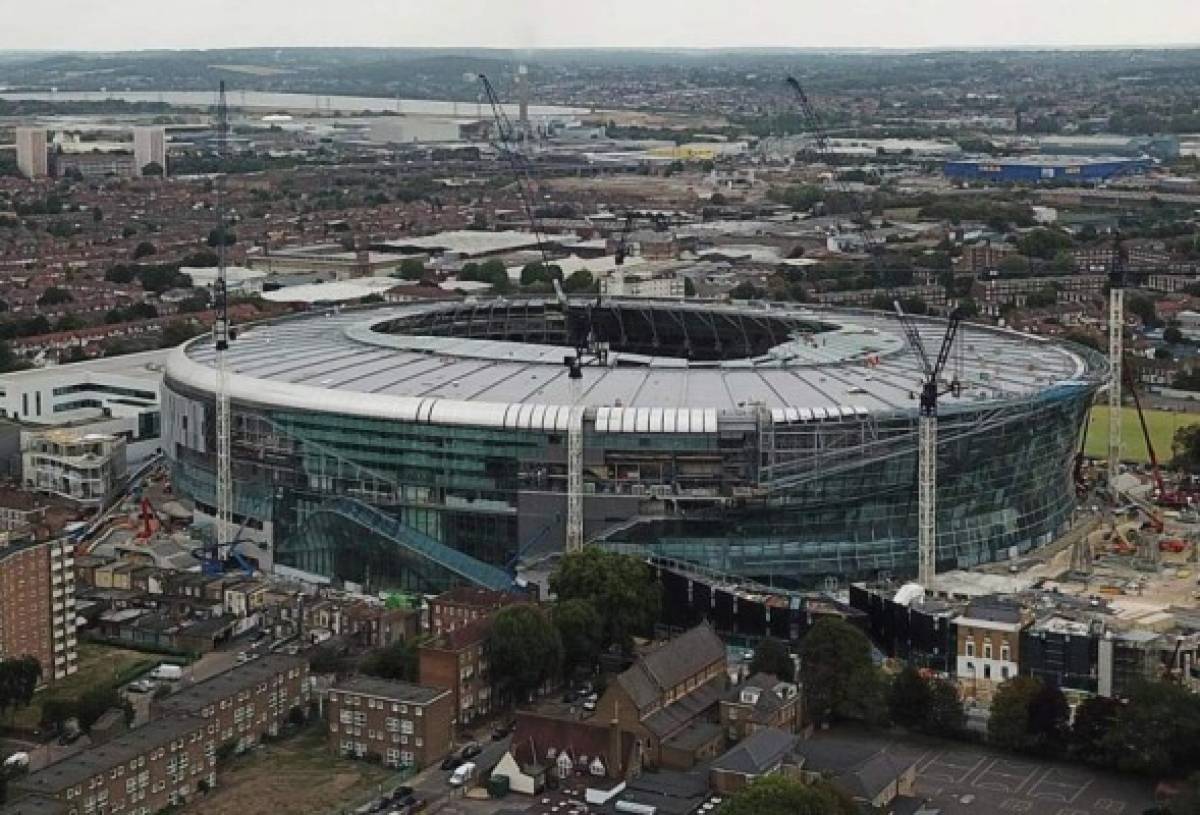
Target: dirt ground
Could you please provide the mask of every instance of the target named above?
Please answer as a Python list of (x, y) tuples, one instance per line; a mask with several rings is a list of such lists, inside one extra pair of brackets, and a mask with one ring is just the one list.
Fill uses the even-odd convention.
[(388, 783), (396, 774), (375, 765), (336, 758), (329, 750), (321, 727), (316, 727), (288, 741), (271, 744), (233, 760), (229, 766), (218, 772), (218, 787), (207, 795), (196, 799), (182, 811), (188, 815), (243, 815), (262, 812), (288, 813), (292, 815), (325, 815), (345, 807), (350, 811), (383, 784), (385, 791), (395, 784)]

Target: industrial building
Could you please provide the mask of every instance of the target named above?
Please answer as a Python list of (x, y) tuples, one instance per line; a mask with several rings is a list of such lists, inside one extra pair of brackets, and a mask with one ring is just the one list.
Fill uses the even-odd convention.
[(943, 172), (949, 178), (973, 181), (988, 181), (1000, 183), (1094, 183), (1106, 181), (1119, 176), (1144, 172), (1152, 166), (1152, 160), (1147, 158), (1119, 157), (1049, 156), (1038, 156), (995, 158), (977, 158), (948, 161), (943, 165)]
[[(771, 585), (800, 585), (824, 579), (916, 571), (918, 359), (892, 315), (761, 304), (740, 305), (616, 299), (559, 304), (551, 298), (429, 303), (306, 315), (245, 328), (229, 352), (235, 521), (268, 545), (274, 562), (312, 573), (386, 587), (432, 590), (463, 582), (503, 589), (519, 561), (592, 543), (680, 559)], [(1104, 359), (1088, 350), (972, 323), (964, 328), (945, 374), (961, 383), (961, 392), (943, 397), (939, 421), (938, 566), (964, 567), (1011, 556), (1048, 542), (1068, 527), (1076, 501), (1070, 470), (1087, 406), (1108, 375)], [(211, 516), (214, 504), (216, 370), (211, 340), (202, 337), (174, 350), (166, 365), (163, 393), (163, 448), (173, 467), (175, 487)], [(605, 344), (603, 362), (586, 356), (576, 378), (563, 361), (574, 353), (567, 329), (583, 320)], [(916, 320), (927, 347), (941, 342), (944, 320)]]

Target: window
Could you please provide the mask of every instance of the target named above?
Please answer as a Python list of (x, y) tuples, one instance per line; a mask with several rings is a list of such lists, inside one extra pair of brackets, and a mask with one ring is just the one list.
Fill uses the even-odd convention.
[(965, 655), (968, 657), (975, 657), (975, 644), (973, 640), (967, 640), (965, 647)]
[(990, 641), (985, 641), (983, 648), (983, 655), (985, 659), (992, 659), (992, 645)]
[(1010, 661), (1010, 646), (1006, 643), (1001, 646), (1000, 658), (1004, 661)]

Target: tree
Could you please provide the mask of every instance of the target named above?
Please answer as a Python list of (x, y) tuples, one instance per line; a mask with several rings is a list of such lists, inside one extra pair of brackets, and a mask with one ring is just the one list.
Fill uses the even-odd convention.
[(162, 165), (154, 161), (148, 163), (141, 168), (141, 174), (145, 177), (163, 177), (164, 173), (164, 169)]
[(486, 645), (492, 675), (504, 689), (512, 694), (514, 699), (524, 700), (547, 681), (560, 673), (563, 659), (563, 645), (557, 629), (542, 609), (532, 604), (518, 604), (508, 606), (497, 613), (488, 634)]
[(102, 208), (98, 206), (93, 208), (92, 213), (93, 220), (96, 224), (102, 222), (104, 217)]
[(763, 299), (767, 293), (764, 290), (747, 281), (743, 281), (729, 291), (728, 295), (731, 300), (754, 300)]
[(780, 641), (772, 637), (766, 637), (758, 643), (754, 651), (754, 657), (751, 663), (750, 669), (752, 673), (764, 673), (771, 674), (786, 682), (794, 682), (795, 672), (795, 667), (787, 646)]
[(639, 558), (592, 547), (583, 550), (565, 555), (550, 580), (551, 590), (561, 601), (579, 599), (590, 601), (597, 610), (603, 610), (605, 646), (616, 645), (629, 652), (634, 634), (647, 634), (659, 617), (663, 590), (647, 564)]
[(1170, 344), (1177, 344), (1183, 341), (1184, 337), (1180, 329), (1175, 326), (1168, 326), (1164, 331), (1163, 340)]
[(1019, 676), (1005, 681), (999, 687), (993, 699), (988, 727), (989, 740), (1002, 748), (1045, 756), (1061, 753), (1066, 740), (1069, 711), (1065, 698), (1058, 686), (1035, 677)]
[(592, 290), (595, 282), (591, 273), (586, 269), (578, 269), (565, 279), (563, 283), (564, 291), (568, 293), (589, 292)]
[(328, 644), (317, 647), (309, 656), (309, 666), (311, 673), (319, 675), (348, 673), (353, 668), (353, 664), (346, 654), (344, 647)]
[(59, 319), (55, 326), (55, 331), (62, 332), (79, 330), (86, 325), (83, 319), (78, 315), (70, 312)]
[(772, 774), (755, 779), (729, 798), (721, 808), (722, 815), (857, 815), (859, 810), (856, 804), (843, 792), (824, 780), (807, 783), (778, 774)]
[(1029, 273), (1029, 262), (1023, 257), (1016, 254), (1011, 254), (1002, 258), (997, 264), (997, 268), (1002, 274), (1011, 275), (1021, 275)]
[(908, 664), (893, 679), (889, 689), (888, 706), (891, 719), (894, 723), (911, 728), (916, 728), (927, 722), (931, 700), (930, 687), (914, 665)]
[(13, 352), (10, 345), (4, 341), (0, 341), (0, 373), (8, 372), (22, 369), (28, 367), (28, 364)]
[(143, 241), (138, 243), (133, 252), (132, 256), (134, 260), (139, 260), (157, 253), (157, 249), (155, 245), (148, 241)]
[(1144, 681), (1130, 689), (1128, 700), (1118, 713), (1105, 742), (1116, 759), (1116, 766), (1119, 770), (1166, 776), (1193, 771), (1200, 768), (1200, 699), (1179, 684), (1161, 681)]
[(1069, 250), (1073, 245), (1072, 237), (1061, 231), (1042, 228), (1037, 228), (1023, 235), (1018, 240), (1017, 245), (1020, 252), (1026, 256), (1039, 258), (1045, 260), (1051, 260), (1062, 251)]
[(359, 669), (362, 673), (381, 678), (413, 682), (417, 679), (419, 665), (417, 648), (403, 640), (369, 653), (360, 665)]
[(208, 247), (216, 247), (220, 245), (223, 237), (225, 246), (233, 246), (237, 241), (237, 237), (235, 233), (227, 227), (218, 227), (211, 229), (206, 240)]
[(802, 679), (808, 707), (816, 721), (827, 721), (838, 718), (879, 721), (884, 715), (883, 688), (878, 670), (872, 662), (869, 641), (861, 631), (841, 618), (824, 616), (814, 624), (803, 640), (801, 652)]
[(1194, 472), (1200, 469), (1200, 424), (1194, 424), (1178, 428), (1173, 436), (1172, 445), (1173, 458), (1171, 466)]
[(203, 332), (203, 327), (198, 324), (182, 321), (176, 321), (170, 323), (163, 328), (160, 348), (172, 348), (181, 344)]
[(38, 683), (42, 675), (42, 669), (38, 660), (30, 655), (12, 659), (0, 660), (0, 715), (11, 709), (27, 706), (31, 702)]
[(420, 260), (413, 258), (407, 258), (401, 262), (398, 270), (400, 278), (407, 280), (422, 280), (426, 272), (424, 264)]
[(559, 633), (563, 648), (563, 662), (564, 674), (569, 676), (578, 668), (591, 668), (596, 664), (603, 646), (604, 628), (603, 619), (591, 601), (583, 599), (574, 599), (559, 602), (552, 608), (552, 620)]
[(1088, 763), (1108, 767), (1115, 766), (1119, 755), (1114, 753), (1109, 736), (1113, 729), (1122, 707), (1121, 703), (1111, 698), (1097, 696), (1086, 699), (1077, 707), (1070, 735), (1069, 752), (1074, 759)]
[[(1174, 797), (1169, 800), (1165, 810), (1159, 810), (1165, 814), (1176, 815), (1200, 815), (1200, 773), (1192, 773), (1186, 780)], [(4, 799), (0, 798), (0, 803)]]
[(922, 729), (931, 734), (940, 736), (953, 737), (960, 735), (965, 727), (966, 721), (965, 710), (956, 685), (951, 681), (939, 677), (929, 681), (930, 698), (927, 719)]
[(69, 292), (59, 287), (51, 286), (45, 289), (37, 301), (38, 305), (43, 307), (57, 305), (72, 302), (73, 298)]
[(1158, 318), (1154, 301), (1147, 297), (1139, 295), (1131, 295), (1125, 299), (1125, 307), (1127, 312), (1137, 315), (1146, 328), (1154, 328), (1162, 323)]

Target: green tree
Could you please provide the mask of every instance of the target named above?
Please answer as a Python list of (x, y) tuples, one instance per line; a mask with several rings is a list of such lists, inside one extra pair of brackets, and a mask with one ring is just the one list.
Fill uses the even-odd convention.
[(980, 310), (978, 304), (974, 299), (968, 298), (959, 301), (958, 308), (963, 319), (973, 319), (979, 316)]
[(743, 281), (729, 291), (728, 295), (731, 300), (756, 300), (765, 298), (766, 294), (765, 290), (747, 281)]
[(42, 675), (42, 669), (38, 660), (30, 655), (12, 659), (0, 660), (0, 715), (12, 709), (26, 706), (31, 702), (38, 683)]
[(915, 666), (908, 664), (893, 678), (889, 689), (888, 706), (891, 720), (895, 723), (908, 728), (916, 728), (927, 722), (931, 701), (931, 692), (928, 684)]
[(1125, 308), (1127, 312), (1137, 315), (1145, 327), (1152, 328), (1159, 326), (1161, 322), (1158, 318), (1154, 301), (1147, 297), (1139, 295), (1131, 295), (1125, 299)]
[(172, 348), (181, 344), (203, 332), (204, 328), (198, 324), (180, 320), (170, 323), (163, 328), (160, 348)]
[(227, 227), (218, 227), (211, 229), (206, 240), (209, 247), (216, 247), (220, 245), (223, 237), (225, 246), (233, 246), (237, 241), (237, 235)]
[(563, 283), (564, 292), (571, 293), (589, 292), (593, 289), (595, 282), (593, 276), (587, 269), (579, 269), (572, 273)]
[(821, 780), (810, 783), (776, 774), (772, 774), (756, 779), (730, 797), (721, 808), (722, 815), (857, 815), (859, 809), (851, 798), (828, 782)]
[(1131, 689), (1126, 703), (1119, 712), (1108, 735), (1107, 743), (1117, 759), (1116, 768), (1128, 772), (1136, 772), (1167, 776), (1196, 770), (1200, 765), (1200, 699), (1178, 684), (1161, 681), (1146, 681), (1136, 685)]
[(102, 222), (104, 217), (102, 208), (98, 206), (93, 208), (92, 213), (93, 220), (96, 224)]
[[(1172, 466), (1192, 472), (1200, 470), (1200, 424), (1194, 424), (1178, 428), (1173, 436), (1172, 445)], [(1177, 387), (1188, 387), (1188, 385), (1180, 385), (1177, 380)]]
[(988, 727), (989, 740), (1001, 747), (1015, 751), (1047, 756), (1060, 754), (1065, 746), (1069, 710), (1061, 689), (1038, 678), (1019, 676), (1005, 681), (1000, 686), (993, 699)]
[(1017, 276), (1029, 273), (1029, 264), (1025, 257), (1015, 254), (1010, 254), (1002, 258), (997, 264), (997, 269), (1003, 274)]
[(72, 313), (63, 316), (55, 325), (55, 331), (61, 332), (78, 330), (85, 327), (86, 323), (79, 315)]
[(400, 278), (407, 280), (422, 280), (426, 271), (424, 263), (417, 259), (413, 258), (407, 258), (401, 262), (398, 272)]
[(1050, 260), (1060, 253), (1068, 250), (1074, 245), (1070, 236), (1061, 231), (1042, 228), (1037, 228), (1019, 237), (1017, 244), (1019, 251), (1026, 256), (1039, 258), (1045, 260)]
[(648, 634), (659, 617), (662, 600), (661, 586), (647, 564), (638, 558), (589, 546), (581, 551), (565, 555), (550, 580), (551, 590), (560, 601), (579, 599), (590, 601), (597, 610), (603, 610), (605, 646), (616, 645), (627, 651), (631, 650), (633, 635)]
[(1168, 801), (1165, 810), (1159, 810), (1165, 815), (1200, 815), (1200, 773), (1193, 772), (1181, 786), (1176, 795)]
[(787, 647), (783, 642), (772, 637), (766, 637), (759, 642), (755, 648), (750, 668), (752, 674), (761, 672), (773, 675), (786, 682), (794, 682), (795, 672), (795, 666)]
[(927, 719), (922, 729), (931, 734), (948, 737), (955, 737), (961, 734), (966, 724), (966, 714), (956, 684), (949, 680), (938, 677), (929, 681), (929, 689), (930, 693)]
[(133, 252), (132, 256), (134, 260), (139, 260), (157, 253), (157, 247), (151, 242), (147, 241), (143, 241), (138, 243)]
[(28, 367), (28, 363), (26, 362), (13, 352), (11, 346), (5, 341), (0, 341), (0, 372), (8, 372), (16, 370), (20, 370)]
[(584, 599), (559, 601), (552, 609), (552, 620), (559, 633), (563, 648), (563, 658), (564, 674), (570, 676), (576, 669), (589, 669), (595, 666), (603, 647), (604, 629), (603, 619), (591, 601)]
[(324, 644), (314, 650), (309, 657), (309, 664), (310, 670), (313, 674), (322, 675), (347, 673), (355, 668), (353, 662), (346, 653), (344, 646)]
[(1115, 766), (1120, 753), (1114, 753), (1109, 734), (1113, 731), (1122, 706), (1120, 702), (1110, 698), (1097, 696), (1086, 699), (1077, 707), (1070, 735), (1069, 752), (1074, 759), (1091, 764), (1108, 767)]
[(402, 640), (382, 648), (371, 651), (360, 664), (359, 669), (362, 673), (386, 679), (413, 682), (417, 680), (419, 666), (417, 649), (410, 643)]
[(45, 307), (72, 302), (74, 297), (66, 290), (56, 286), (50, 286), (45, 289), (37, 301), (38, 305)]
[(145, 177), (163, 177), (164, 173), (164, 169), (162, 165), (157, 162), (151, 161), (141, 168), (141, 174)]
[(854, 719), (872, 722), (880, 721), (885, 713), (882, 679), (871, 658), (870, 643), (862, 631), (839, 617), (823, 617), (814, 624), (803, 640), (801, 651), (801, 676), (809, 710), (816, 721), (829, 721), (835, 719)]
[(525, 700), (548, 680), (559, 675), (563, 659), (563, 646), (557, 629), (543, 610), (533, 604), (519, 604), (506, 607), (497, 613), (488, 634), (486, 645), (492, 675), (503, 689), (512, 694), (513, 699)]
[(1176, 326), (1168, 326), (1164, 331), (1163, 335), (1164, 341), (1170, 344), (1177, 344), (1183, 341), (1184, 337), (1180, 329)]

